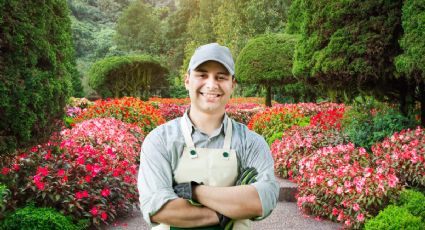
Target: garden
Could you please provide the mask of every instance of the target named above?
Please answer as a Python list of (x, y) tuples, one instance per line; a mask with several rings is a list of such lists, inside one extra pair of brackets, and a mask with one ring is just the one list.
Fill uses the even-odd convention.
[(304, 215), (340, 223), (345, 229), (425, 229), (425, 60), (425, 2), (412, 0), (367, 1), (265, 0), (58, 0), (52, 1), (0, 0), (0, 229), (8, 230), (25, 229), (62, 230), (99, 229), (140, 208), (137, 183), (141, 146), (146, 135), (158, 126), (183, 115), (191, 103), (184, 85), (188, 63), (193, 52), (199, 45), (216, 42), (228, 47), (234, 58), (236, 87), (226, 109), (228, 115), (264, 137), (270, 148), (276, 176), (297, 184), (296, 204)]
[[(372, 229), (391, 227), (421, 229), (425, 211), (425, 197), (423, 193), (425, 186), (425, 130), (418, 125), (418, 121), (409, 119), (403, 116), (389, 104), (381, 103), (368, 98), (350, 106), (330, 102), (285, 104), (275, 102), (272, 107), (263, 106), (262, 98), (232, 98), (226, 108), (227, 114), (236, 121), (246, 124), (250, 129), (262, 135), (270, 145), (275, 164), (276, 175), (290, 180), (298, 184), (297, 205), (306, 214), (343, 223), (345, 227)], [(46, 143), (18, 151), (13, 155), (2, 158), (1, 179), (1, 189), (2, 229), (14, 229), (18, 226), (36, 226), (40, 229), (56, 229), (60, 227), (67, 229), (83, 229), (108, 223), (113, 223), (116, 218), (127, 213), (139, 205), (136, 185), (140, 148), (144, 136), (157, 126), (182, 115), (188, 106), (189, 99), (153, 98), (145, 102), (132, 96), (112, 99), (100, 99), (92, 102), (84, 98), (71, 98), (64, 109), (66, 114), (61, 123), (61, 130), (52, 134)]]

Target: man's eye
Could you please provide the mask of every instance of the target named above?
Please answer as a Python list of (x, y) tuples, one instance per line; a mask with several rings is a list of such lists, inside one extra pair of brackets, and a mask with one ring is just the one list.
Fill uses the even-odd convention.
[(218, 78), (220, 80), (226, 80), (227, 78), (227, 77), (223, 75), (219, 75)]

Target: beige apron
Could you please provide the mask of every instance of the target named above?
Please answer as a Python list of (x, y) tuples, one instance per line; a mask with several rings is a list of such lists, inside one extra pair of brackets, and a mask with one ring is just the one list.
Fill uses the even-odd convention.
[[(183, 150), (183, 153), (174, 172), (174, 178), (177, 183), (181, 183), (195, 181), (210, 186), (222, 186), (220, 187), (234, 186), (238, 175), (237, 158), (235, 149), (230, 149), (232, 134), (232, 123), (230, 118), (228, 118), (227, 126), (223, 149), (196, 148), (193, 143), (186, 119), (183, 116), (180, 123), (185, 141), (186, 145)], [(251, 220), (238, 220), (234, 222), (233, 230), (251, 230)], [(161, 224), (151, 229), (156, 230), (170, 230), (169, 225)]]

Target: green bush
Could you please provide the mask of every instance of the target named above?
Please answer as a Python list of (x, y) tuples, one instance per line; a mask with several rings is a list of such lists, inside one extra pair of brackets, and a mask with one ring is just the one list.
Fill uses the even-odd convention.
[(425, 224), (425, 195), (421, 192), (410, 189), (406, 189), (401, 192), (399, 199), (397, 204), (405, 208), (410, 211), (409, 212), (415, 216), (417, 216), (421, 217)]
[(59, 212), (52, 208), (38, 208), (31, 205), (17, 210), (13, 213), (7, 216), (4, 221), (0, 223), (0, 229), (5, 230), (31, 230), (35, 229), (52, 230), (78, 230), (86, 228), (88, 222), (85, 220), (80, 221), (78, 224), (74, 224), (70, 218), (65, 216)]
[(397, 110), (383, 103), (378, 102), (371, 98), (362, 98), (358, 97), (354, 102), (351, 109), (346, 112), (343, 121), (343, 132), (349, 137), (350, 141), (358, 146), (363, 147), (370, 150), (371, 146), (377, 142), (382, 140), (386, 137), (391, 135), (404, 129), (415, 127), (418, 124), (404, 116)]
[(390, 205), (382, 211), (374, 218), (370, 219), (366, 221), (364, 229), (367, 230), (397, 230), (401, 229), (406, 230), (420, 230), (425, 228), (425, 226), (420, 217), (417, 217), (411, 214), (406, 208), (393, 205)]
[(7, 198), (9, 194), (9, 190), (8, 190), (7, 186), (0, 183), (0, 220), (2, 217), (2, 213), (4, 213), (6, 209)]
[(76, 73), (71, 32), (71, 22), (69, 18), (69, 12), (66, 0), (56, 1), (48, 0), (44, 1), (16, 0), (0, 1), (0, 97), (0, 154), (11, 153), (17, 148), (24, 148), (47, 140), (52, 132), (59, 127), (54, 121), (62, 118), (66, 99), (78, 85), (78, 77)]

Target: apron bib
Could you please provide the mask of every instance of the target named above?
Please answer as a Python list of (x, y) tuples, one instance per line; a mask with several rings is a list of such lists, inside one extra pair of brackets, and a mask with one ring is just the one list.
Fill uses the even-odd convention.
[[(191, 137), (191, 132), (189, 132), (187, 121), (181, 117), (180, 122), (186, 145), (183, 150), (182, 155), (174, 172), (174, 178), (177, 183), (181, 183), (193, 181), (210, 186), (217, 186), (224, 187), (233, 186), (237, 180), (238, 172), (236, 151), (234, 149), (230, 149), (232, 134), (232, 123), (230, 118), (228, 118), (224, 145), (222, 149), (196, 148)], [(185, 229), (210, 230), (219, 230), (220, 226), (214, 226), (194, 228), (183, 228), (171, 227), (165, 224), (161, 224), (151, 229), (154, 230)], [(251, 230), (251, 224), (250, 220), (238, 220), (234, 222), (233, 230)]]

